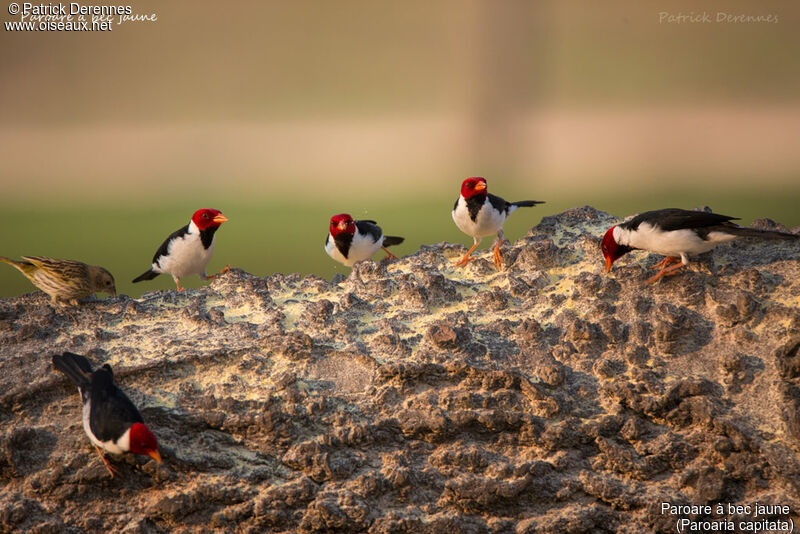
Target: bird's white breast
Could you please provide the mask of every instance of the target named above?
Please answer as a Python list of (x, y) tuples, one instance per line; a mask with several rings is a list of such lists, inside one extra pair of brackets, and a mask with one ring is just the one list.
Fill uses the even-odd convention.
[(190, 222), (188, 233), (172, 240), (169, 246), (167, 255), (159, 258), (158, 263), (153, 263), (153, 271), (169, 274), (179, 278), (197, 274), (205, 277), (207, 265), (212, 257), (215, 244), (215, 235), (208, 249), (203, 247), (198, 229), (194, 222)]
[(348, 256), (345, 258), (338, 249), (335, 244), (333, 236), (329, 234), (325, 246), (325, 251), (335, 260), (347, 266), (351, 266), (356, 262), (371, 258), (373, 254), (381, 248), (384, 239), (382, 235), (377, 242), (372, 240), (372, 236), (368, 234), (362, 234), (356, 230), (350, 245), (348, 252)]
[(475, 221), (470, 218), (469, 209), (463, 196), (460, 196), (452, 213), (453, 220), (459, 229), (466, 234), (476, 238), (495, 234), (501, 229), (506, 217), (505, 214), (494, 209), (487, 198), (479, 211)]

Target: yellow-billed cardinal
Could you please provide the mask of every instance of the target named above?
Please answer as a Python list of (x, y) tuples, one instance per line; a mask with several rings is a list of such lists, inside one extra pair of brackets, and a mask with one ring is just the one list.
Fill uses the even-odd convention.
[[(206, 275), (206, 268), (212, 256), (215, 244), (215, 233), (221, 224), (229, 220), (220, 211), (213, 209), (201, 209), (195, 212), (189, 224), (172, 233), (162, 244), (153, 257), (152, 267), (132, 281), (134, 283), (155, 278), (160, 274), (170, 274), (176, 283), (178, 292), (185, 290), (180, 284), (180, 278), (196, 274), (206, 281), (218, 275)], [(230, 269), (227, 265), (219, 274), (223, 273)]]
[(132, 453), (150, 456), (158, 462), (162, 462), (156, 437), (144, 423), (139, 411), (126, 395), (113, 384), (113, 372), (107, 363), (94, 372), (88, 359), (83, 356), (65, 351), (62, 355), (53, 355), (52, 360), (54, 367), (63, 373), (77, 386), (82, 399), (82, 419), (85, 432), (96, 449), (109, 473), (114, 477), (116, 470), (105, 457), (102, 450), (115, 454)]
[(398, 259), (385, 248), (402, 243), (405, 238), (394, 236), (384, 236), (382, 230), (375, 221), (367, 220), (355, 220), (348, 214), (338, 214), (331, 218), (329, 229), (324, 248), (328, 255), (335, 260), (347, 266), (351, 266), (358, 261), (368, 259), (380, 249), (384, 250), (390, 259)]
[(494, 248), (494, 263), (499, 271), (501, 264), (500, 246), (504, 238), (502, 227), (508, 216), (520, 207), (529, 207), (544, 203), (543, 201), (527, 201), (509, 202), (495, 195), (488, 193), (486, 181), (483, 177), (471, 177), (464, 180), (461, 187), (461, 193), (454, 206), (452, 213), (453, 220), (460, 230), (474, 239), (474, 243), (462, 259), (456, 262), (455, 266), (464, 266), (472, 260), (471, 254), (477, 248), (483, 236), (497, 234), (497, 238)]
[[(800, 239), (800, 235), (781, 232), (742, 227), (730, 222), (739, 218), (708, 212), (669, 208), (642, 213), (627, 221), (612, 227), (605, 234), (601, 242), (601, 249), (606, 261), (606, 272), (610, 271), (615, 261), (632, 250), (641, 249), (666, 256), (663, 260), (651, 268), (661, 268), (658, 273), (644, 282), (653, 283), (664, 277), (675, 274), (680, 268), (689, 263), (689, 256), (704, 253), (720, 244), (728, 242), (740, 237), (748, 237), (772, 239)], [(678, 264), (668, 267), (672, 263)]]

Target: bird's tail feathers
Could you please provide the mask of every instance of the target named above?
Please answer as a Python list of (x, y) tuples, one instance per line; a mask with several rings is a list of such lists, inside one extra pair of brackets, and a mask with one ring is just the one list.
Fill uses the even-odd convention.
[(393, 236), (384, 236), (383, 245), (385, 247), (401, 244), (401, 243), (405, 241), (403, 237)]
[(151, 268), (137, 277), (137, 278), (133, 279), (132, 283), (135, 283), (146, 280), (151, 280), (157, 277), (160, 273), (156, 272)]
[(88, 359), (83, 356), (69, 352), (65, 352), (60, 355), (56, 354), (52, 356), (53, 367), (65, 374), (73, 383), (79, 387), (84, 387), (91, 384), (92, 367)]
[(725, 232), (742, 237), (747, 237), (768, 239), (789, 240), (800, 240), (800, 234), (796, 234), (785, 232), (752, 228), (746, 227), (733, 226), (725, 228)]
[(520, 201), (509, 203), (508, 208), (508, 213), (509, 215), (521, 207), (532, 207), (538, 204), (544, 203), (544, 201), (535, 201), (530, 200), (526, 201)]
[(517, 207), (531, 207), (536, 205), (539, 204), (545, 203), (545, 201), (538, 201), (528, 200), (526, 201), (519, 201), (510, 203), (512, 206)]

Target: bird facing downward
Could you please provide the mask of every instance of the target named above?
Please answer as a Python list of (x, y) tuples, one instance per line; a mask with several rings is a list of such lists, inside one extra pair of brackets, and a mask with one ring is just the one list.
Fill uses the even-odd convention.
[(501, 264), (500, 246), (504, 238), (502, 227), (508, 216), (520, 207), (531, 207), (545, 202), (541, 201), (520, 201), (511, 203), (495, 195), (488, 193), (486, 180), (481, 177), (471, 177), (464, 180), (461, 187), (461, 193), (454, 206), (452, 213), (453, 220), (459, 229), (466, 234), (473, 237), (474, 244), (462, 258), (454, 266), (464, 266), (472, 260), (471, 254), (477, 248), (483, 236), (497, 234), (497, 238), (494, 248), (494, 263), (499, 271)]
[(78, 299), (84, 298), (97, 292), (104, 292), (116, 297), (116, 292), (114, 279), (110, 272), (101, 267), (93, 266), (77, 261), (34, 256), (22, 256), (24, 261), (16, 261), (0, 256), (0, 260), (16, 268), (36, 286), (46, 293), (51, 296), (53, 303), (60, 304), (64, 301), (74, 305), (78, 305)]
[(329, 229), (324, 248), (330, 257), (346, 266), (350, 266), (359, 261), (371, 258), (374, 253), (381, 249), (385, 251), (390, 259), (398, 259), (386, 247), (401, 244), (405, 238), (394, 236), (384, 236), (382, 230), (375, 221), (367, 220), (355, 220), (348, 214), (338, 214), (331, 218)]
[(610, 271), (615, 261), (632, 250), (640, 249), (664, 255), (664, 259), (652, 267), (661, 269), (658, 273), (644, 282), (653, 284), (665, 276), (671, 276), (690, 262), (689, 257), (706, 252), (720, 244), (729, 242), (739, 237), (791, 240), (800, 239), (800, 235), (788, 233), (742, 227), (730, 222), (738, 218), (709, 212), (669, 208), (642, 213), (627, 221), (612, 227), (605, 233), (600, 246), (606, 262), (606, 272)]
[[(170, 274), (176, 283), (178, 292), (185, 290), (180, 284), (180, 279), (197, 273), (203, 280), (211, 279), (218, 275), (206, 275), (206, 268), (212, 256), (215, 244), (215, 234), (221, 224), (229, 220), (220, 211), (213, 209), (199, 209), (193, 216), (189, 224), (172, 233), (162, 244), (155, 254), (151, 268), (133, 280), (134, 283), (155, 278), (160, 274)], [(219, 274), (223, 273), (230, 269), (227, 265)]]
[(82, 399), (82, 418), (84, 430), (100, 456), (106, 468), (113, 478), (117, 470), (104, 457), (103, 450), (115, 454), (132, 453), (150, 456), (160, 463), (161, 458), (156, 437), (145, 424), (137, 408), (130, 400), (113, 382), (113, 373), (110, 366), (106, 364), (94, 371), (88, 359), (81, 355), (67, 352), (60, 355), (53, 355), (52, 360), (54, 367), (66, 375), (72, 383), (77, 386)]

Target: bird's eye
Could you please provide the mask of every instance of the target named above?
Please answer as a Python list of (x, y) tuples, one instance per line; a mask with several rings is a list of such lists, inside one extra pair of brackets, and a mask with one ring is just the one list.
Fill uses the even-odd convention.
[(208, 213), (207, 212), (203, 214), (203, 218), (206, 219), (210, 218), (209, 217)]

